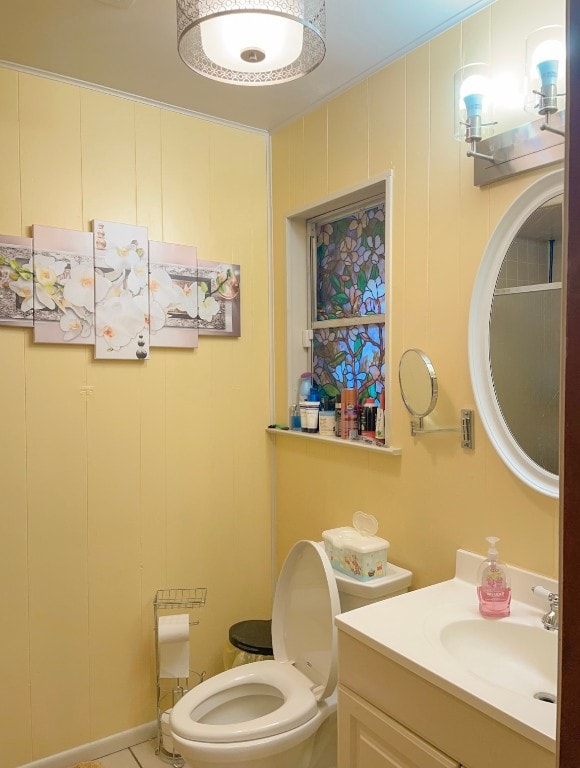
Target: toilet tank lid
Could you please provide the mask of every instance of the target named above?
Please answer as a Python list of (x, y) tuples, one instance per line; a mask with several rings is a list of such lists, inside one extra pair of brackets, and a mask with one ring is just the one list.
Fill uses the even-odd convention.
[(314, 542), (305, 540), (296, 543), (286, 558), (277, 582), (272, 615), (272, 641), (274, 656), (277, 661), (288, 661), (312, 681), (313, 692), (318, 700), (323, 700), (332, 694), (337, 685), (337, 631), (333, 620), (340, 611), (340, 601), (334, 572), (324, 551)]
[(366, 581), (362, 581), (334, 569), (334, 574), (338, 585), (339, 591), (347, 594), (372, 600), (379, 600), (409, 588), (412, 580), (412, 572), (388, 562), (385, 566), (385, 575)]

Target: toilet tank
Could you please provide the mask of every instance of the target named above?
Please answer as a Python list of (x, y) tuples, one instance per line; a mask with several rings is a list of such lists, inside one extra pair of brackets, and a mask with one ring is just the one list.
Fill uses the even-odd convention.
[(385, 575), (370, 581), (360, 581), (344, 573), (334, 570), (336, 580), (340, 599), (341, 612), (345, 612), (407, 592), (410, 586), (412, 578), (412, 572), (388, 562), (385, 568)]

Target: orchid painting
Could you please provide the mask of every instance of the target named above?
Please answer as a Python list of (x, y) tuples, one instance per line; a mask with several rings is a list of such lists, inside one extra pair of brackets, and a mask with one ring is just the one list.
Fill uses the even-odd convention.
[(198, 346), (198, 331), (197, 326), (198, 310), (197, 251), (196, 247), (149, 241), (150, 268), (149, 281), (149, 324), (151, 336), (151, 346), (194, 348)]
[(149, 355), (150, 333), (149, 289), (149, 253), (146, 227), (97, 220), (93, 222), (95, 293), (95, 357), (103, 359), (147, 359)]
[[(0, 235), (0, 325), (33, 326), (35, 342), (94, 345), (97, 359), (148, 359), (150, 346), (188, 348), (197, 348), (199, 334), (240, 336), (240, 265), (210, 261), (198, 261), (196, 247), (148, 241), (146, 227), (94, 220), (92, 233), (33, 225), (33, 239)], [(370, 301), (377, 300), (371, 290)]]
[(94, 319), (95, 298), (103, 297), (107, 289), (107, 282), (94, 272), (92, 238), (90, 233), (37, 225), (33, 225), (33, 242), (34, 256), (30, 267), (34, 277), (33, 305), (34, 309), (34, 341), (39, 342), (83, 344), (95, 344)]
[(241, 336), (240, 307), (240, 265), (198, 260), (197, 288), (198, 316), (198, 323), (199, 333), (203, 335), (220, 335)]

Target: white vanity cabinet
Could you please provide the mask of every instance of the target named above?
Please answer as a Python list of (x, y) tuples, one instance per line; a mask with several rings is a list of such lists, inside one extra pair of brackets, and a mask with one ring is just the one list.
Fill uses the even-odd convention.
[(460, 764), (437, 750), (403, 726), (345, 687), (339, 686), (339, 753), (338, 768), (459, 768)]
[(400, 663), (366, 644), (363, 640), (341, 630), (339, 625), (338, 768), (491, 768), (513, 768), (520, 765), (529, 768), (555, 768), (555, 756), (553, 752), (530, 740), (488, 715), (405, 667), (403, 658)]

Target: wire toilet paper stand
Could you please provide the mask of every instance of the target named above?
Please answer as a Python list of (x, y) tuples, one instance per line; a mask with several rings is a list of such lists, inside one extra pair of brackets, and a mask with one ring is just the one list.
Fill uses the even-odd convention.
[[(157, 741), (156, 754), (162, 759), (177, 768), (181, 768), (184, 764), (184, 760), (174, 749), (169, 731), (167, 710), (168, 712), (187, 691), (204, 680), (206, 672), (199, 672), (189, 669), (186, 676), (173, 678), (167, 677), (161, 677), (161, 655), (159, 637), (160, 617), (173, 614), (177, 611), (188, 611), (205, 606), (207, 590), (204, 586), (195, 588), (174, 588), (157, 590), (153, 603), (155, 640), (156, 674)], [(190, 626), (199, 624), (199, 620), (190, 618), (188, 624)]]

